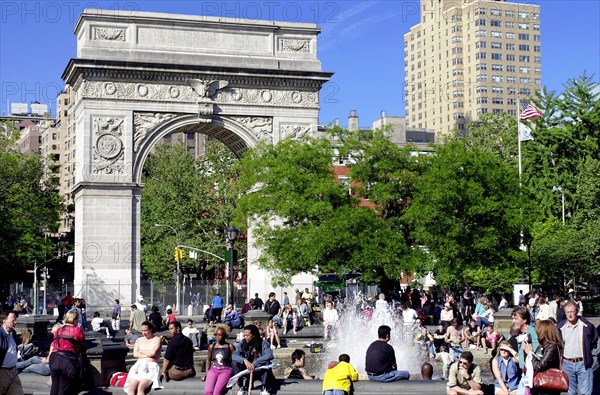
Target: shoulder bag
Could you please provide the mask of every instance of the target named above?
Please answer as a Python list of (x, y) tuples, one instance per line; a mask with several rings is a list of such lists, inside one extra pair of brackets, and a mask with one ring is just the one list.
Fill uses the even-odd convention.
[(548, 390), (554, 391), (567, 392), (569, 388), (569, 380), (567, 375), (562, 369), (562, 356), (559, 350), (560, 368), (551, 368), (547, 370), (538, 372), (534, 374), (533, 381), (533, 387)]

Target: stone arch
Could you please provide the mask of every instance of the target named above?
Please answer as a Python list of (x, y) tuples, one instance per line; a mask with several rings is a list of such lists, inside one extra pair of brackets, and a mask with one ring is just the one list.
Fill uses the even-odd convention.
[[(153, 145), (166, 134), (183, 129), (211, 135), (229, 147), (238, 157), (261, 140), (276, 144), (283, 137), (299, 137), (317, 132), (319, 104), (318, 93), (333, 73), (323, 72), (316, 51), (319, 30), (315, 24), (261, 21), (141, 12), (132, 13), (109, 10), (85, 10), (76, 23), (77, 57), (71, 60), (62, 74), (72, 99), (68, 128), (76, 147), (74, 186), (72, 191), (75, 207), (75, 266), (74, 295), (84, 298), (94, 308), (108, 307), (116, 297), (124, 307), (132, 303), (140, 290), (140, 216), (142, 167)], [(266, 284), (266, 275), (259, 280)]]
[(225, 145), (239, 158), (242, 156), (243, 152), (257, 144), (259, 139), (248, 127), (233, 119), (227, 117), (215, 116), (214, 115), (210, 123), (199, 122), (197, 115), (193, 114), (176, 115), (170, 114), (174, 116), (158, 126), (150, 132), (149, 136), (141, 143), (133, 165), (133, 181), (140, 184), (143, 165), (153, 146), (165, 136), (184, 128), (186, 132), (199, 133), (205, 134), (213, 137), (221, 142)]

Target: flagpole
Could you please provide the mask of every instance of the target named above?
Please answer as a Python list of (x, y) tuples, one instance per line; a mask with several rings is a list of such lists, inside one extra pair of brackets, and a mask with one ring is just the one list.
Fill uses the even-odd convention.
[(516, 114), (517, 122), (517, 129), (518, 151), (518, 168), (519, 184), (521, 187), (522, 170), (521, 149), (521, 138), (519, 130), (520, 130), (520, 106), (518, 97), (516, 94), (517, 98), (516, 102), (517, 108)]

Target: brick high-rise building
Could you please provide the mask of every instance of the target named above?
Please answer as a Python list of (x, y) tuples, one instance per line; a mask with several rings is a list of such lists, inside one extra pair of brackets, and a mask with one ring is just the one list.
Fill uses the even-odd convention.
[(515, 116), (519, 112), (518, 101), (534, 95), (541, 87), (540, 7), (535, 5), (486, 0), (420, 0), (421, 22), (413, 27), (404, 37), (405, 81), (405, 97), (407, 126), (432, 129), (445, 135), (454, 129), (464, 130), (467, 123), (485, 113), (506, 112)]

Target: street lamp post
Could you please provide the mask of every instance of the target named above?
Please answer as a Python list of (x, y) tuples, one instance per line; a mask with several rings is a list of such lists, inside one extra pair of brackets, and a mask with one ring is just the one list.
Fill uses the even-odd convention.
[(563, 227), (565, 224), (565, 196), (564, 192), (561, 187), (559, 187), (553, 186), (553, 187), (552, 191), (561, 193), (562, 213), (562, 219)]
[(238, 236), (238, 229), (231, 225), (230, 225), (226, 231), (227, 243), (227, 248), (229, 251), (228, 274), (228, 304), (234, 305), (234, 265), (235, 255), (234, 244)]
[[(176, 307), (175, 311), (180, 315), (182, 314), (180, 307), (180, 273), (181, 275), (179, 254), (177, 254), (176, 263), (177, 263), (176, 272)], [(155, 224), (154, 227), (163, 227), (168, 228), (173, 231), (176, 236), (177, 241), (176, 245), (180, 245), (180, 240), (179, 235), (177, 231), (173, 226), (162, 224)]]

